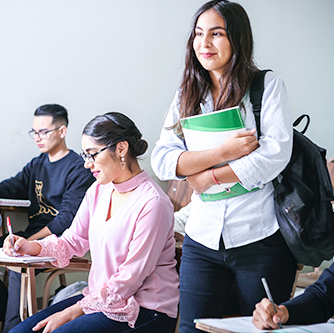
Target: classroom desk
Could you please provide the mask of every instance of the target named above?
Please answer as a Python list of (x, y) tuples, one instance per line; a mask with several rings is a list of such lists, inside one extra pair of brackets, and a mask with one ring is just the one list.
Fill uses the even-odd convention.
[(20, 308), (20, 312), (21, 320), (23, 320), (37, 312), (36, 280), (35, 279), (35, 269), (45, 269), (52, 268), (61, 271), (60, 273), (66, 273), (81, 271), (90, 271), (91, 263), (88, 259), (84, 258), (72, 258), (68, 266), (59, 269), (51, 264), (50, 262), (28, 263), (6, 262), (0, 262), (0, 266), (4, 266), (11, 270), (21, 273), (21, 291)]

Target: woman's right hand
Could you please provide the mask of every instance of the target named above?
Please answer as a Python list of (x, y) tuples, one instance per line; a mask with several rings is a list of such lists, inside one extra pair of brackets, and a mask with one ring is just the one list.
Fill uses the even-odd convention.
[(14, 246), (12, 245), (10, 236), (7, 236), (3, 244), (3, 248), (5, 253), (8, 255), (12, 256), (28, 254), (31, 255), (37, 255), (41, 252), (41, 247), (38, 243), (33, 241), (29, 241), (22, 237), (15, 235), (13, 235), (13, 242)]
[(240, 132), (234, 134), (225, 141), (225, 143), (216, 148), (218, 152), (222, 157), (222, 160), (234, 160), (242, 157), (250, 153), (259, 147), (259, 143), (255, 135), (256, 129), (251, 129), (253, 130), (248, 130)]
[(61, 326), (75, 319), (82, 315), (84, 315), (84, 313), (78, 304), (77, 303), (59, 312), (56, 312), (51, 315), (43, 320), (37, 323), (32, 329), (34, 331), (39, 331), (44, 327), (43, 333), (48, 333), (52, 332)]

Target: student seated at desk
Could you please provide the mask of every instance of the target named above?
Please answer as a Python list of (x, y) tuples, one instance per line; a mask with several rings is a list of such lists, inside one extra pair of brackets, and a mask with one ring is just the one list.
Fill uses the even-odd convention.
[[(135, 124), (127, 117), (117, 112), (113, 112), (96, 117), (87, 124), (83, 132), (82, 145), (85, 167), (91, 171), (97, 180), (88, 190), (72, 224), (58, 239), (54, 234), (40, 241), (29, 241), (14, 235), (14, 250), (21, 254), (26, 253), (31, 255), (54, 256), (58, 267), (66, 266), (73, 255), (83, 256), (90, 248), (92, 263), (89, 279), (89, 285), (82, 295), (73, 297), (49, 307), (27, 319), (13, 329), (12, 333), (37, 331), (45, 327), (43, 332), (101, 332), (172, 333), (175, 329), (179, 297), (175, 255), (175, 243), (173, 232), (173, 207), (171, 201), (163, 191), (138, 164), (137, 157), (145, 153), (147, 146)], [(5, 252), (11, 256), (11, 243), (8, 237), (4, 244)]]
[[(68, 113), (64, 107), (56, 104), (49, 104), (38, 107), (34, 114), (33, 127), (29, 134), (35, 142), (41, 153), (38, 157), (33, 158), (17, 175), (5, 180), (0, 183), (0, 197), (12, 199), (28, 199), (32, 202), (28, 210), (28, 227), (23, 231), (16, 232), (17, 234), (31, 240), (39, 239), (52, 234), (61, 235), (64, 230), (69, 227), (88, 187), (93, 183), (94, 179), (89, 171), (84, 168), (82, 159), (73, 151), (68, 149), (65, 140), (68, 123)], [(7, 332), (21, 321), (19, 314), (21, 274), (10, 271), (9, 276), (8, 301), (3, 333)], [(6, 308), (6, 298), (0, 297), (1, 307)], [(0, 237), (0, 247), (3, 243), (7, 235)], [(15, 221), (11, 222), (15, 227)]]
[(256, 327), (260, 329), (277, 329), (279, 320), (283, 324), (313, 324), (323, 322), (325, 322), (334, 315), (334, 263), (327, 269), (325, 269), (317, 281), (309, 287), (305, 289), (304, 293), (276, 307), (278, 312), (276, 314), (273, 306), (267, 298), (264, 299), (256, 305), (256, 309), (253, 313), (253, 322)]

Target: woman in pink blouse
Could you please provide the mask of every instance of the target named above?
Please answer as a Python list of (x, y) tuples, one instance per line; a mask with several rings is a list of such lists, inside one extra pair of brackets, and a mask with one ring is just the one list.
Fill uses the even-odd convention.
[(55, 266), (64, 267), (74, 255), (82, 256), (90, 249), (92, 265), (89, 277), (89, 285), (82, 295), (70, 298), (41, 311), (15, 327), (11, 332), (31, 332), (31, 331), (80, 333), (91, 332), (121, 332), (166, 333), (174, 332), (179, 298), (178, 289), (178, 276), (175, 268), (173, 226), (173, 207), (168, 197), (146, 172), (141, 170), (136, 157), (144, 154), (147, 148), (147, 142), (141, 139), (141, 134), (133, 122), (123, 114), (113, 112), (93, 118), (84, 129), (82, 139), (82, 156), (85, 161), (85, 167), (90, 169), (97, 181), (88, 190), (72, 224), (59, 238), (53, 235), (39, 241), (30, 241), (14, 235), (14, 249), (8, 237), (4, 243), (5, 252), (11, 256), (13, 250), (18, 254), (25, 254), (56, 257)]

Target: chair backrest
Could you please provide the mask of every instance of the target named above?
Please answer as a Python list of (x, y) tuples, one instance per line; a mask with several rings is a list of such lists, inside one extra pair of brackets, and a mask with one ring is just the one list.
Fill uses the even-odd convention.
[(193, 191), (189, 186), (187, 181), (173, 180), (169, 180), (168, 183), (167, 190), (167, 194), (170, 198), (174, 206), (174, 211), (178, 211), (181, 208), (185, 206), (191, 201), (191, 196)]

